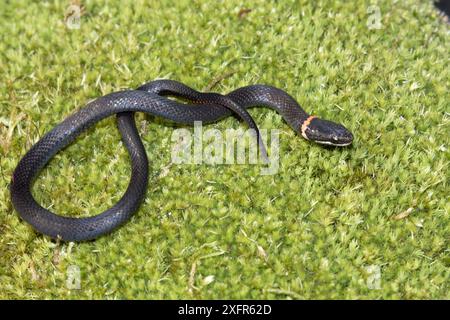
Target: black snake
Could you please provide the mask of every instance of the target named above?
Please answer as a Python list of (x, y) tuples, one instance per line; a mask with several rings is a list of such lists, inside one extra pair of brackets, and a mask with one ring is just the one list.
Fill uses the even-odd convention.
[[(251, 116), (247, 113), (247, 107), (264, 106), (276, 110), (293, 129), (307, 139), (318, 143), (336, 146), (345, 146), (352, 143), (354, 135), (342, 125), (307, 114), (292, 97), (280, 89), (265, 85), (253, 85), (240, 88), (226, 95), (199, 92), (179, 82), (168, 80), (157, 80), (146, 84), (135, 90), (129, 90), (111, 93), (101, 97), (89, 103), (82, 109), (71, 115), (40, 139), (25, 155), (20, 161), (13, 174), (10, 188), (13, 205), (22, 218), (29, 223), (38, 231), (51, 237), (67, 241), (81, 241), (94, 239), (113, 230), (129, 219), (139, 207), (145, 193), (148, 181), (148, 160), (134, 121), (134, 112), (144, 112), (180, 123), (190, 125), (197, 121), (208, 123), (217, 121), (232, 114), (236, 114), (248, 124), (257, 133), (261, 155), (265, 155), (265, 149), (259, 138), (259, 131)], [(85, 218), (74, 218), (57, 215), (39, 205), (32, 196), (31, 187), (34, 179), (40, 171), (56, 153), (73, 141), (80, 133), (99, 121), (116, 113), (118, 126), (131, 160), (131, 178), (126, 192), (114, 206), (100, 214)], [(167, 96), (189, 101), (185, 103), (166, 98)]]

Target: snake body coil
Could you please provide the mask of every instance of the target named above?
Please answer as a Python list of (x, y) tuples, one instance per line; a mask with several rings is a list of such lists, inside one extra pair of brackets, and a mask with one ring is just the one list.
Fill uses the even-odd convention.
[[(265, 149), (259, 138), (259, 131), (251, 116), (247, 113), (247, 107), (264, 106), (276, 110), (293, 129), (307, 139), (324, 144), (342, 146), (351, 144), (354, 136), (342, 125), (308, 115), (292, 97), (283, 91), (274, 87), (263, 85), (254, 85), (240, 88), (226, 95), (199, 92), (179, 82), (168, 80), (158, 80), (146, 84), (135, 90), (115, 92), (98, 98), (67, 118), (48, 133), (29, 150), (21, 160), (14, 172), (11, 184), (11, 196), (13, 205), (22, 218), (29, 223), (38, 231), (51, 237), (67, 241), (83, 241), (93, 239), (110, 232), (128, 220), (138, 208), (143, 199), (148, 184), (148, 160), (134, 121), (134, 112), (144, 112), (180, 123), (191, 125), (196, 121), (207, 123), (215, 122), (234, 113), (246, 122), (257, 134), (261, 153), (265, 155)], [(127, 189), (119, 202), (109, 209), (98, 215), (85, 218), (74, 218), (57, 215), (39, 205), (32, 196), (31, 187), (34, 179), (40, 171), (56, 153), (68, 145), (82, 132), (99, 121), (116, 113), (118, 126), (131, 160), (131, 178)], [(167, 98), (166, 95), (186, 100), (191, 104), (181, 103)]]

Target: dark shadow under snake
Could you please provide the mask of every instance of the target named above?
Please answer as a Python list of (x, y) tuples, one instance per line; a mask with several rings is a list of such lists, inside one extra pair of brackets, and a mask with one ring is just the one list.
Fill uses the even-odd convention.
[[(133, 90), (115, 92), (98, 98), (67, 118), (44, 136), (30, 149), (20, 161), (14, 172), (10, 188), (12, 202), (19, 215), (38, 231), (51, 237), (65, 241), (83, 241), (93, 239), (110, 232), (124, 223), (137, 211), (143, 199), (148, 183), (148, 160), (134, 120), (134, 112), (144, 112), (183, 124), (191, 125), (196, 121), (207, 123), (214, 122), (234, 114), (244, 120), (257, 134), (261, 154), (266, 157), (266, 152), (260, 138), (257, 126), (247, 111), (249, 107), (260, 106), (272, 108), (280, 114), (292, 129), (307, 139), (323, 144), (337, 146), (345, 146), (351, 144), (354, 136), (342, 125), (307, 114), (292, 97), (280, 89), (265, 85), (253, 85), (240, 88), (226, 95), (199, 92), (179, 82), (170, 80), (156, 80)], [(57, 215), (39, 205), (32, 196), (31, 189), (33, 181), (40, 171), (56, 153), (68, 145), (82, 132), (99, 121), (116, 113), (118, 126), (131, 160), (131, 178), (126, 191), (120, 200), (111, 208), (95, 216), (83, 218), (74, 218)], [(167, 98), (166, 95), (190, 102), (182, 103)]]

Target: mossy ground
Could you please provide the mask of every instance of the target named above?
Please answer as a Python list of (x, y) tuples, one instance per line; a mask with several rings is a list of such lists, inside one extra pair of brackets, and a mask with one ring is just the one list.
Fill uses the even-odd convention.
[[(374, 1), (380, 10), (382, 29), (368, 29), (368, 1), (281, 1), (271, 4), (265, 1), (85, 1), (79, 29), (69, 29), (64, 23), (67, 1), (17, 1), (0, 4), (0, 246), (0, 298), (270, 298), (363, 298), (390, 299), (449, 298), (449, 151), (449, 46), (448, 27), (429, 1)], [(115, 232), (92, 242), (77, 244), (58, 243), (33, 231), (13, 210), (8, 189), (12, 173), (20, 158), (44, 133), (93, 98), (125, 88), (134, 88), (155, 78), (174, 78), (200, 90), (230, 72), (213, 90), (226, 93), (245, 84), (264, 83), (279, 86), (294, 96), (311, 113), (345, 124), (356, 136), (351, 149), (328, 149), (309, 143), (291, 130), (277, 113), (263, 108), (250, 111), (261, 128), (280, 130), (280, 169), (276, 175), (262, 176), (255, 165), (170, 165), (172, 126), (140, 113), (137, 120), (150, 161), (151, 176), (145, 202), (130, 222)], [(70, 216), (93, 215), (111, 206), (124, 193), (130, 172), (127, 154), (120, 141), (113, 117), (100, 123), (53, 159), (35, 183), (34, 193), (43, 206)], [(81, 290), (67, 289), (67, 269), (75, 264), (81, 270)], [(371, 289), (367, 266), (380, 267), (380, 289)], [(231, 117), (208, 127), (221, 129), (246, 127)]]

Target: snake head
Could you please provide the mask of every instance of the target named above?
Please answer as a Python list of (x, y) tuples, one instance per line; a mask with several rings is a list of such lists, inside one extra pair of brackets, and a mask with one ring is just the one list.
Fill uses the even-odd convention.
[(302, 136), (308, 140), (310, 140), (320, 144), (335, 146), (347, 146), (351, 144), (353, 140), (353, 134), (347, 129), (343, 125), (335, 123), (331, 121), (321, 119), (314, 116), (310, 116), (307, 120), (305, 120), (301, 127), (301, 132)]

